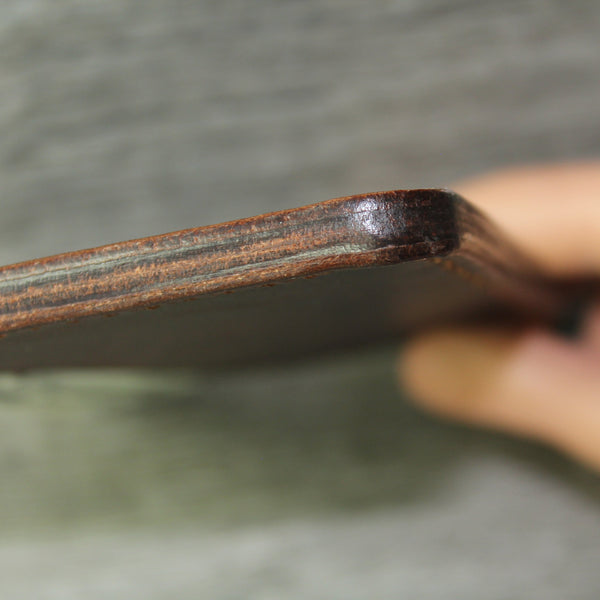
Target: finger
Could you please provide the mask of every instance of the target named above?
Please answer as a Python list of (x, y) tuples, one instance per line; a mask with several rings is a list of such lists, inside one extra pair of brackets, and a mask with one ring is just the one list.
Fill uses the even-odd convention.
[(529, 252), (549, 273), (557, 275), (575, 275), (600, 274), (600, 161), (522, 168), (509, 170), (457, 183), (452, 188), (481, 208), (525, 250)]
[(425, 335), (415, 340), (406, 347), (399, 364), (400, 377), (414, 398), (428, 410), (461, 420), (511, 432), (549, 442), (600, 470), (600, 373), (596, 355), (590, 354), (584, 346), (580, 347), (541, 331), (512, 334), (493, 330), (447, 330)]

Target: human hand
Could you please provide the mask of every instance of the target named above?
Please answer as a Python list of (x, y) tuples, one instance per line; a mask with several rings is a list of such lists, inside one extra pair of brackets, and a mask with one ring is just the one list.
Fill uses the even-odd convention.
[[(517, 332), (493, 328), (451, 328), (426, 333), (409, 342), (402, 353), (398, 368), (400, 379), (412, 397), (427, 410), (455, 419), (506, 431), (546, 442), (559, 448), (595, 469), (600, 471), (600, 301), (587, 314), (578, 340), (568, 340), (536, 327)], [(483, 210), (547, 271), (554, 276), (600, 276), (600, 161), (576, 164), (554, 165), (510, 170), (467, 181), (452, 188)]]

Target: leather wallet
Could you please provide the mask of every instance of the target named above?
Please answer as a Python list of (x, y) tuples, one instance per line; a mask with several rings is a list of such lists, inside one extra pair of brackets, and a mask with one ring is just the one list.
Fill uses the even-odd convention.
[(574, 297), (571, 287), (546, 278), (529, 260), (507, 242), (488, 219), (450, 190), (421, 190), (381, 192), (340, 198), (305, 207), (30, 261), (0, 268), (0, 369), (17, 370), (42, 367), (111, 366), (191, 366), (221, 368), (275, 362), (392, 341), (417, 329), (450, 322), (489, 318), (554, 320)]

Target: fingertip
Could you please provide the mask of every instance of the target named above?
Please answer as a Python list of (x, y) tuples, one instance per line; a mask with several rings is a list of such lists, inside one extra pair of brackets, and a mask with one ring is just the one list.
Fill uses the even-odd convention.
[(398, 372), (401, 381), (412, 398), (429, 412), (547, 442), (563, 450), (595, 469), (600, 469), (600, 374), (597, 355), (583, 346), (539, 330), (531, 330), (518, 333), (499, 330), (464, 330), (456, 329), (429, 333), (416, 338), (407, 344), (399, 359)]
[(471, 329), (445, 329), (424, 334), (408, 342), (401, 354), (398, 364), (398, 373), (400, 380), (412, 399), (424, 408), (432, 412), (469, 420), (478, 413), (478, 405), (486, 396), (489, 389), (494, 386), (504, 364), (515, 344), (516, 336), (514, 332), (497, 329), (483, 330)]

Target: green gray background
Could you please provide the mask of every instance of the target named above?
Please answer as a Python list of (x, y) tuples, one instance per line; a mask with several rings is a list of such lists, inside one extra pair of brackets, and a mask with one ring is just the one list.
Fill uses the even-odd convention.
[[(82, 371), (0, 375), (0, 590), (3, 598), (68, 599), (74, 598), (367, 599), (405, 598), (481, 600), (599, 598), (600, 488), (597, 478), (547, 449), (435, 421), (407, 405), (393, 380), (393, 348), (378, 352), (225, 376), (190, 372)], [(600, 5), (596, 2), (432, 0), (408, 1), (142, 1), (12, 0), (0, 4), (0, 262), (4, 264), (49, 254), (311, 203), (331, 197), (382, 189), (449, 185), (455, 179), (504, 165), (595, 156), (600, 152)]]

